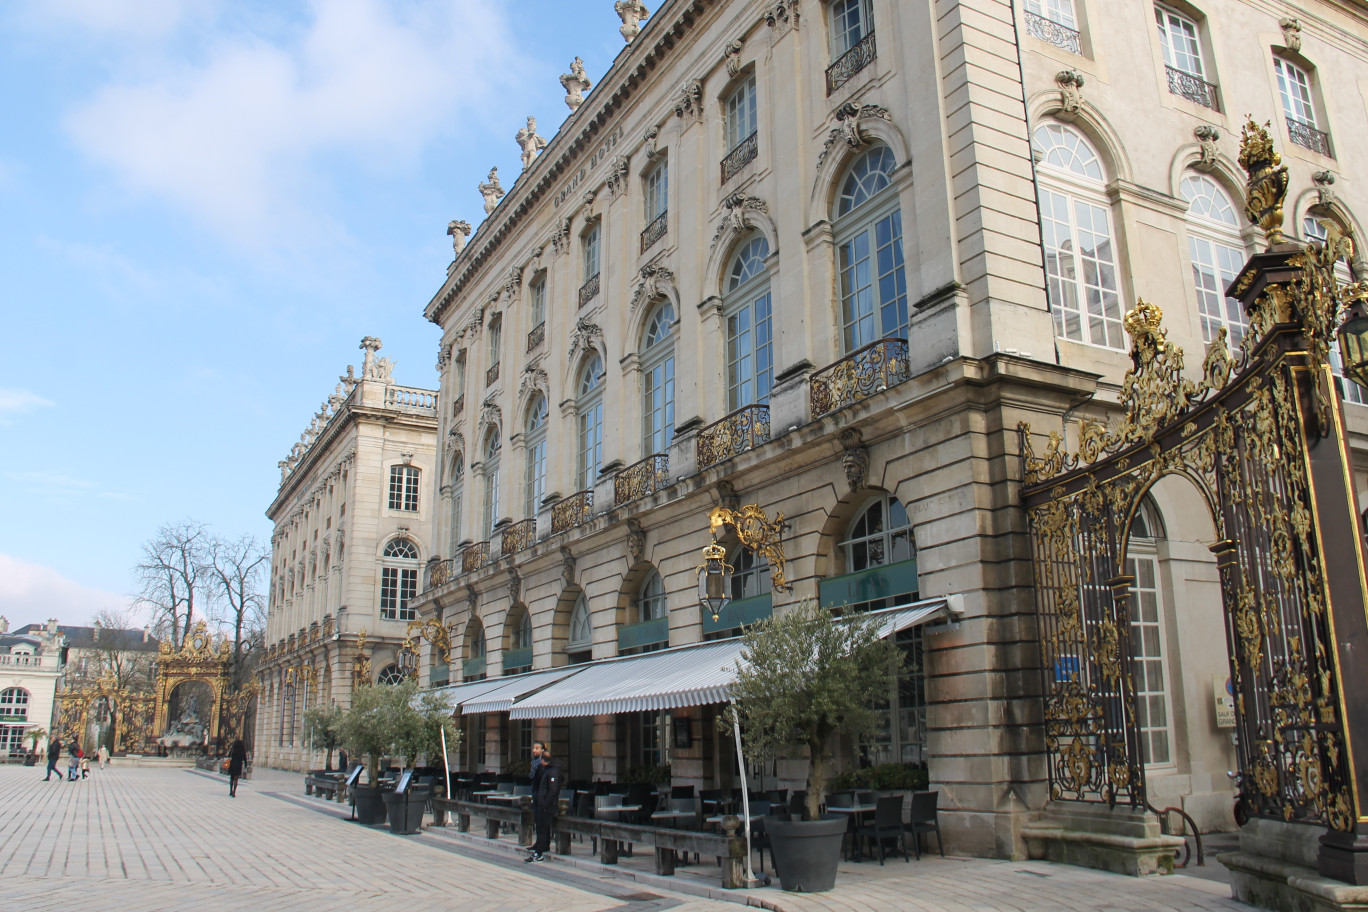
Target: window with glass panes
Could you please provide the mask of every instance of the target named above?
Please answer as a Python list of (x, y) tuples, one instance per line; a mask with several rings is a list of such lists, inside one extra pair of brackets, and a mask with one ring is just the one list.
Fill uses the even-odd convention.
[(529, 411), (525, 430), (526, 452), (526, 462), (524, 482), (524, 517), (531, 518), (536, 516), (545, 495), (546, 479), (547, 435), (548, 406), (545, 397), (539, 395)]
[(1310, 78), (1306, 72), (1294, 64), (1280, 57), (1274, 57), (1274, 65), (1282, 106), (1286, 117), (1300, 124), (1316, 128), (1317, 122), (1310, 87)]
[(530, 289), (531, 309), (531, 323), (534, 328), (545, 322), (546, 289), (545, 279), (541, 278), (533, 282)]
[(836, 0), (829, 5), (831, 27), (832, 57), (838, 57), (859, 43), (872, 29), (872, 21), (869, 0)]
[(666, 592), (660, 574), (653, 571), (641, 587), (637, 601), (637, 612), (638, 620), (642, 622), (659, 619), (665, 617), (668, 611)]
[(1039, 205), (1047, 271), (1047, 291), (1058, 337), (1119, 350), (1125, 349), (1122, 308), (1108, 202), (1104, 192), (1103, 167), (1090, 145), (1078, 132), (1061, 124), (1044, 124), (1033, 133), (1033, 145), (1041, 155)]
[(731, 598), (735, 601), (768, 593), (771, 589), (771, 570), (768, 560), (762, 555), (758, 555), (744, 547), (739, 547), (728, 560), (733, 569), (731, 580)]
[(453, 549), (455, 545), (463, 540), (462, 527), (463, 529), (462, 516), (464, 485), (464, 457), (458, 453), (453, 460), (453, 465), (451, 483), (451, 506), (449, 542)]
[(667, 452), (674, 430), (675, 359), (673, 342), (674, 310), (670, 303), (662, 302), (657, 305), (649, 319), (643, 335), (641, 356), (643, 384), (644, 447), (647, 455)]
[(388, 502), (389, 509), (415, 512), (419, 510), (419, 489), (420, 471), (417, 467), (406, 465), (391, 466)]
[(577, 476), (580, 489), (586, 490), (593, 488), (601, 464), (603, 427), (603, 394), (604, 368), (601, 356), (595, 352), (580, 371), (577, 387), (578, 444), (577, 465)]
[(577, 598), (570, 617), (569, 632), (566, 647), (567, 653), (588, 652), (592, 646), (592, 629), (587, 600), (582, 593)]
[(863, 762), (873, 765), (884, 763), (926, 763), (926, 677), (924, 669), (924, 640), (920, 626), (896, 632), (895, 643), (903, 654), (903, 665), (897, 676), (890, 684), (888, 696), (877, 705), (878, 719), (874, 734), (860, 745)]
[(757, 132), (758, 119), (757, 113), (756, 81), (753, 73), (741, 83), (727, 98), (725, 108), (726, 147), (730, 150), (735, 148)]
[(1159, 533), (1157, 517), (1146, 500), (1133, 523), (1128, 550), (1126, 573), (1133, 577), (1131, 619), (1132, 667), (1137, 724), (1140, 730), (1146, 763), (1160, 765), (1171, 763), (1171, 732), (1164, 645), (1158, 562), (1153, 541)]
[(1205, 80), (1196, 23), (1171, 9), (1160, 5), (1155, 7), (1155, 16), (1158, 27), (1165, 64), (1174, 69)]
[(645, 220), (648, 225), (667, 211), (668, 181), (668, 161), (663, 161), (648, 174), (645, 184)]
[(485, 448), (484, 475), (484, 534), (492, 534), (500, 517), (500, 469), (499, 460), (501, 447), (497, 431), (492, 431), (487, 438)]
[(892, 177), (896, 164), (891, 149), (877, 145), (857, 158), (842, 181), (836, 207), (837, 262), (842, 310), (842, 346), (846, 354), (886, 337), (908, 338), (908, 316), (907, 282), (903, 255), (901, 210)]
[(596, 223), (582, 238), (583, 279), (587, 281), (600, 273), (600, 249), (601, 225)]
[(916, 554), (913, 531), (905, 506), (897, 499), (884, 494), (865, 507), (848, 529), (847, 537), (841, 544), (847, 563), (847, 573), (912, 559)]
[(383, 619), (412, 620), (416, 618), (416, 610), (409, 606), (417, 594), (418, 568), (418, 550), (411, 540), (400, 538), (389, 542), (383, 552), (380, 599), (380, 614)]
[(1027, 11), (1073, 30), (1078, 29), (1073, 0), (1025, 0), (1025, 7)]
[(742, 244), (732, 261), (724, 301), (727, 335), (728, 412), (753, 404), (768, 404), (772, 382), (772, 334), (770, 282), (764, 265), (770, 248), (764, 236), (757, 235)]
[(1191, 174), (1183, 178), (1179, 192), (1188, 203), (1189, 247), (1194, 286), (1197, 294), (1204, 343), (1213, 342), (1222, 326), (1227, 328), (1229, 347), (1236, 348), (1242, 341), (1248, 326), (1241, 303), (1236, 299), (1226, 297), (1225, 292), (1243, 267), (1246, 258), (1240, 233), (1240, 222), (1233, 204), (1223, 189), (1208, 176)]

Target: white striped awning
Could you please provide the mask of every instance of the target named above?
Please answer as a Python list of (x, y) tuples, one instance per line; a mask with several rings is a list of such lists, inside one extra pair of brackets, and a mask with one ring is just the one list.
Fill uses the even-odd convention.
[[(494, 678), (445, 686), (429, 691), (441, 698), (454, 713), (459, 712), (460, 705), (464, 701), (473, 699), (483, 694), (503, 686), (507, 680), (500, 678)], [(421, 691), (412, 699), (412, 705), (418, 706), (426, 692)]]
[(529, 673), (498, 679), (499, 686), (462, 702), (459, 708), (460, 713), (466, 715), (497, 712), (507, 712), (520, 699), (532, 695), (546, 687), (582, 671), (590, 665), (560, 667), (552, 670)]
[[(510, 719), (539, 719), (577, 717), (678, 708), (728, 702), (730, 684), (735, 680), (745, 641), (740, 637), (590, 663), (575, 673), (511, 704)], [(860, 615), (880, 622), (882, 637), (937, 619), (948, 619), (953, 613), (948, 599), (939, 597)], [(468, 702), (463, 711), (471, 712)]]

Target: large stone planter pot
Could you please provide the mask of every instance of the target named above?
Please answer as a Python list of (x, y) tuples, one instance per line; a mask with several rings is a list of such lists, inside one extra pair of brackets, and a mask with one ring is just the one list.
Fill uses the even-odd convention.
[(407, 835), (420, 832), (426, 804), (431, 795), (431, 790), (411, 787), (403, 793), (387, 792), (383, 795), (391, 830), (396, 834)]
[(375, 825), (384, 823), (386, 819), (386, 807), (384, 796), (388, 793), (378, 788), (358, 786), (352, 789), (355, 814), (357, 821), (366, 825)]
[(810, 821), (787, 821), (765, 818), (765, 829), (770, 838), (775, 867), (783, 890), (793, 892), (824, 892), (834, 887), (847, 820), (842, 819)]

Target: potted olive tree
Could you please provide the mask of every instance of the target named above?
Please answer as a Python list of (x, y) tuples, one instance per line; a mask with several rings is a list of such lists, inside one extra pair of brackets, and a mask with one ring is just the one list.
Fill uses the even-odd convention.
[(809, 761), (804, 821), (765, 820), (782, 888), (791, 891), (821, 891), (833, 888), (846, 824), (845, 819), (821, 820), (820, 813), (835, 760), (832, 754), (842, 735), (855, 738), (872, 733), (878, 721), (874, 706), (889, 693), (890, 676), (898, 672), (903, 655), (893, 642), (881, 636), (878, 623), (861, 617), (836, 618), (828, 608), (805, 601), (792, 611), (756, 624), (746, 633), (737, 677), (729, 692), (744, 731), (743, 750), (750, 760), (766, 760), (806, 749)]
[[(425, 758), (431, 767), (434, 759), (444, 757), (443, 744), (444, 737), (448, 748), (459, 745), (459, 735), (451, 715), (450, 707), (437, 695), (429, 692), (410, 698), (395, 712), (392, 751), (409, 771), (414, 769), (420, 758)], [(409, 784), (402, 793), (391, 792), (384, 795), (392, 831), (399, 834), (415, 833), (420, 829), (425, 807), (432, 795), (432, 787)]]
[(353, 689), (350, 706), (343, 712), (339, 728), (339, 742), (349, 749), (353, 757), (363, 758), (366, 766), (366, 785), (352, 788), (356, 818), (363, 824), (372, 825), (385, 822), (385, 805), (379, 780), (379, 767), (381, 759), (391, 754), (398, 735), (396, 721), (408, 706), (416, 690), (415, 682), (405, 682), (398, 685), (363, 685)]

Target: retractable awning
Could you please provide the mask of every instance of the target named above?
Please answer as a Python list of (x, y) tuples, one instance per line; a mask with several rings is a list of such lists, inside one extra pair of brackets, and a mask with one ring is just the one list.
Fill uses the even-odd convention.
[[(453, 712), (457, 712), (462, 702), (473, 699), (483, 694), (502, 687), (507, 683), (507, 679), (501, 678), (494, 678), (445, 686), (431, 691), (443, 700)], [(418, 706), (424, 694), (420, 693), (413, 698), (412, 705)]]
[(578, 674), (590, 665), (560, 667), (556, 669), (498, 679), (499, 686), (492, 690), (484, 692), (462, 702), (458, 710), (464, 715), (509, 711), (516, 702), (570, 676)]
[[(729, 699), (729, 687), (735, 679), (744, 643), (740, 637), (590, 663), (576, 673), (512, 703), (509, 713), (511, 719), (538, 719), (576, 717), (699, 706), (725, 702)], [(881, 635), (886, 636), (937, 619), (949, 619), (953, 613), (948, 599), (940, 597), (861, 615), (879, 621)]]

